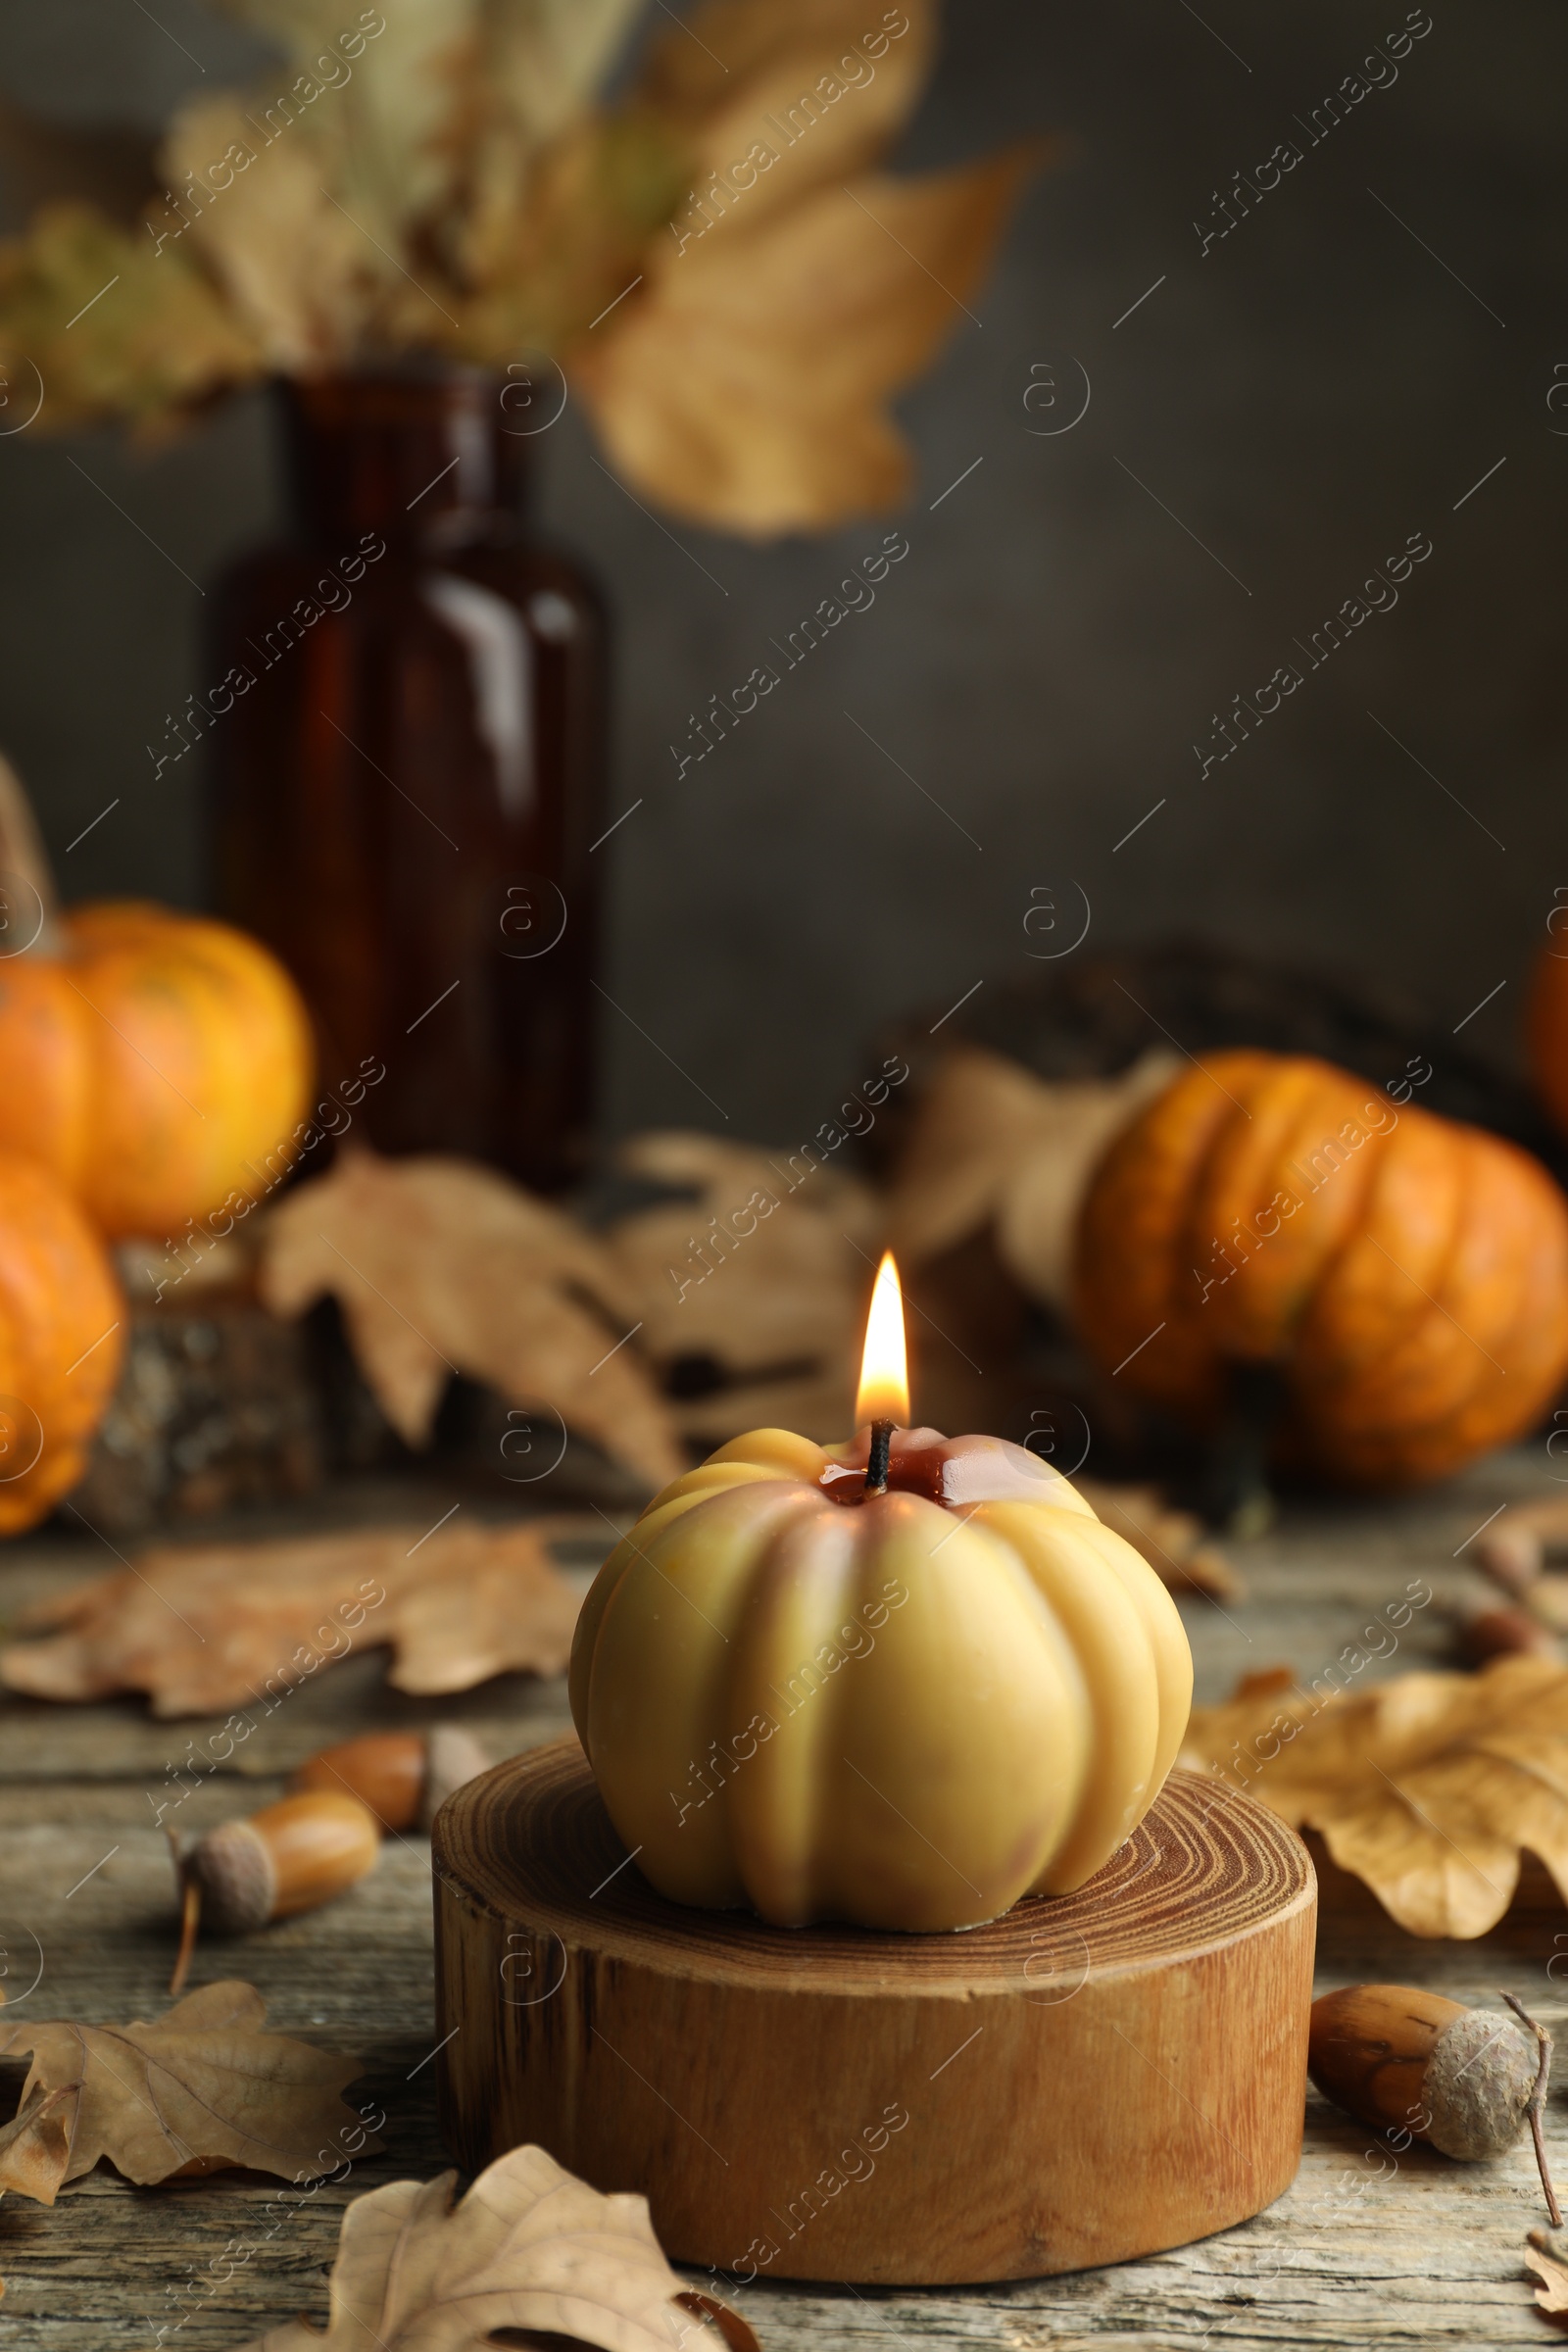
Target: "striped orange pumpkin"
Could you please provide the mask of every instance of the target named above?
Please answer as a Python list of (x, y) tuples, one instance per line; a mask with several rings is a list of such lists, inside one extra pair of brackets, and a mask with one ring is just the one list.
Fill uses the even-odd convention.
[(37, 1523), (82, 1475), (91, 1439), (115, 1386), (123, 1348), (123, 1305), (103, 1245), (74, 1201), (36, 1161), (0, 1152), (0, 1538)]
[(234, 1189), (254, 1197), (295, 1155), (294, 1131), (306, 1108), (313, 1078), (313, 1050), (306, 1011), (286, 972), (261, 945), (227, 925), (127, 901), (80, 907), (50, 922), (43, 941), (0, 962), (0, 1148), (34, 1155), (73, 1193), (104, 1235), (166, 1237), (217, 1210)]
[(1439, 1477), (1533, 1427), (1568, 1371), (1568, 1206), (1545, 1171), (1526, 1153), (1491, 1135), (1393, 1102), (1370, 1084), (1317, 1060), (1233, 1051), (1212, 1055), (1180, 1077), (1114, 1138), (1087, 1192), (1076, 1244), (1075, 1307), (1084, 1339), (1121, 1384), (1202, 1426), (1222, 1416), (1231, 1365), (1271, 1364), (1282, 1372), (1291, 1401), (1280, 1449), (1350, 1483), (1396, 1484)]

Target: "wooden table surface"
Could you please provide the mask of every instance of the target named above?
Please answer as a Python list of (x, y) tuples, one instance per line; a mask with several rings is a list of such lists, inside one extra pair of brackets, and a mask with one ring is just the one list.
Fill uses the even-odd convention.
[[(1545, 2219), (1528, 2144), (1497, 2164), (1462, 2167), (1417, 2147), (1396, 2161), (1310, 2093), (1301, 2171), (1290, 2193), (1245, 2228), (1152, 2259), (1058, 2279), (954, 2290), (895, 2291), (759, 2283), (741, 2299), (766, 2350), (893, 2347), (1216, 2347), (1526, 2344), (1550, 2342), (1520, 2259), (1526, 2230)], [(276, 2028), (365, 2057), (365, 2086), (389, 2116), (386, 2152), (313, 2195), (289, 2190), (287, 2221), (264, 2241), (261, 2212), (277, 2187), (244, 2175), (139, 2190), (101, 2170), (63, 2192), (53, 2210), (11, 2196), (0, 2205), (1, 2352), (110, 2352), (110, 2347), (232, 2347), (304, 2311), (320, 2320), (342, 2206), (365, 2187), (444, 2169), (433, 2110), (429, 1846), (412, 1838), (389, 1841), (377, 1871), (335, 1906), (254, 1936), (201, 1950), (191, 1984), (241, 1976), (261, 1988)], [(0, 1699), (0, 1925), (5, 1989), (26, 2017), (123, 2022), (162, 2014), (172, 1945), (172, 1866), (154, 1813), (182, 1758), (216, 1724), (155, 1722), (138, 1700), (67, 1708)], [(1202, 1700), (1226, 1695), (1238, 1674), (1284, 1662), (1309, 1681), (1413, 1578), (1432, 1588), (1382, 1672), (1452, 1661), (1454, 1609), (1484, 1589), (1456, 1556), (1468, 1535), (1503, 1502), (1559, 1493), (1542, 1450), (1493, 1461), (1441, 1493), (1395, 1504), (1297, 1503), (1268, 1537), (1231, 1549), (1250, 1593), (1234, 1605), (1185, 1604)], [(270, 1799), (304, 1755), (356, 1730), (461, 1720), (502, 1756), (569, 1729), (564, 1684), (512, 1677), (446, 1702), (405, 1700), (383, 1687), (381, 1653), (367, 1652), (295, 1691), (174, 1818), (195, 1830)], [(1550, 1902), (1519, 1907), (1485, 1940), (1445, 1945), (1409, 1939), (1367, 1901), (1333, 1906), (1319, 1928), (1319, 1989), (1364, 1978), (1405, 1981), (1494, 2005), (1505, 1986), (1555, 2031), (1568, 2020), (1568, 1914)], [(0, 1554), (0, 1616), (115, 1561), (99, 1546), (52, 1533)], [(441, 1513), (453, 1496), (430, 1484), (341, 1493), (293, 1525)], [(1547, 2120), (1558, 2178), (1568, 2181), (1568, 2082)], [(291, 1523), (277, 1514), (244, 1530), (274, 1533)], [(8, 2107), (22, 2080), (8, 2066)]]

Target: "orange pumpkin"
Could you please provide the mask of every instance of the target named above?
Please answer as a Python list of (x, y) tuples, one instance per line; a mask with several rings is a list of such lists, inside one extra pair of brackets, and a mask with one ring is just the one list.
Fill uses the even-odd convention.
[(36, 1161), (0, 1152), (0, 1537), (36, 1524), (77, 1482), (85, 1466), (87, 1447), (115, 1386), (123, 1350), (124, 1307), (104, 1247), (74, 1202)]
[(290, 979), (266, 949), (228, 925), (128, 901), (86, 906), (50, 920), (36, 945), (0, 961), (0, 1149), (28, 1152), (52, 1170), (108, 1237), (167, 1236), (218, 1210), (233, 1190), (256, 1197), (295, 1156), (294, 1133), (313, 1085), (313, 1054), (307, 1014)]
[(1528, 1061), (1536, 1089), (1559, 1130), (1568, 1135), (1568, 934), (1564, 934), (1562, 947), (1551, 946), (1542, 952), (1535, 970), (1526, 1011), (1526, 1045)]
[(1316, 1060), (1231, 1051), (1187, 1071), (1116, 1136), (1095, 1173), (1079, 1219), (1074, 1305), (1085, 1340), (1121, 1384), (1203, 1425), (1221, 1417), (1232, 1364), (1273, 1364), (1285, 1377), (1291, 1408), (1282, 1443), (1289, 1455), (1357, 1484), (1402, 1483), (1437, 1477), (1529, 1430), (1555, 1393), (1568, 1365), (1568, 1204), (1536, 1160), (1494, 1136), (1393, 1102), (1372, 1085)]

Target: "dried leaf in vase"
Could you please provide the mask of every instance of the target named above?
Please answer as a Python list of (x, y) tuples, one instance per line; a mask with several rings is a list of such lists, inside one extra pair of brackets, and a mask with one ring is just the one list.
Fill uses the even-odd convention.
[(843, 0), (780, 9), (770, 0), (714, 0), (654, 44), (636, 95), (683, 135), (692, 159), (689, 195), (646, 253), (640, 291), (612, 324), (567, 356), (601, 431), (620, 468), (655, 497), (697, 520), (756, 537), (823, 526), (895, 502), (907, 486), (909, 457), (885, 405), (959, 322), (1034, 153), (1015, 152), (941, 177), (883, 181), (868, 172), (912, 113), (929, 67), (934, 10), (923, 0), (868, 27)]
[(499, 1527), (448, 1524), (431, 1531), (414, 1526), (258, 1543), (157, 1547), (142, 1554), (136, 1565), (91, 1581), (25, 1612), (18, 1630), (40, 1636), (0, 1646), (0, 1683), (37, 1698), (81, 1702), (127, 1690), (145, 1691), (159, 1717), (273, 1707), (290, 1689), (359, 1647), (391, 1646), (389, 1680), (395, 1689), (424, 1695), (462, 1690), (502, 1672), (561, 1673), (567, 1663), (579, 1597), (554, 1566), (548, 1545), (560, 1537), (606, 1534), (599, 1519), (566, 1514)]
[(913, 1267), (944, 1253), (989, 1224), (995, 1227), (998, 1251), (1014, 1279), (1030, 1296), (1063, 1313), (1067, 1310), (1073, 1244), (1081, 1201), (1094, 1167), (1116, 1131), (1168, 1083), (1178, 1065), (1174, 1055), (1155, 1051), (1114, 1079), (1045, 1083), (1007, 1059), (980, 1049), (960, 1048), (945, 1056), (922, 1099), (895, 1180), (889, 1210), (891, 1246)]
[(432, 2352), (484, 2352), (503, 2330), (592, 2344), (607, 2352), (676, 2352), (693, 2337), (690, 2314), (720, 2319), (732, 2352), (760, 2352), (755, 2334), (735, 2311), (684, 2288), (658, 2246), (643, 2196), (600, 2194), (564, 2171), (540, 2147), (525, 2144), (497, 2160), (454, 2203), (455, 2172), (426, 2182), (397, 2181), (353, 2200), (343, 2218), (324, 2331), (303, 2318), (271, 2329), (245, 2352), (365, 2352), (369, 2345), (427, 2344)]
[[(645, 111), (627, 110), (614, 117), (591, 117), (569, 126), (539, 156), (526, 160), (511, 137), (482, 135), (482, 123), (465, 144), (466, 200), (440, 230), (442, 256), (466, 291), (451, 296), (454, 315), (439, 337), (455, 354), (501, 368), (567, 344), (640, 279), (648, 238), (665, 220), (685, 184), (685, 157), (669, 130)], [(432, 338), (431, 320), (417, 286), (404, 285), (389, 314), (393, 331), (415, 342)]]
[(17, 2123), (0, 2143), (0, 2187), (51, 2205), (60, 2186), (84, 2175), (106, 2157), (129, 2181), (152, 2184), (190, 2172), (241, 2166), (293, 2180), (314, 2179), (341, 2164), (343, 2156), (381, 2145), (341, 2094), (365, 2070), (358, 2058), (322, 2051), (265, 2029), (266, 2003), (252, 1985), (232, 1981), (210, 1984), (180, 2000), (159, 2020), (110, 2028), (64, 2021), (0, 2026), (0, 2055), (32, 2054)]
[[(286, 65), (270, 78), (264, 72), (255, 86), (256, 113), (275, 142), (259, 161), (266, 182), (274, 159), (303, 136), (326, 161), (333, 193), (363, 226), (361, 234), (396, 249), (410, 225), (446, 196), (450, 165), (440, 151), (440, 134), (453, 101), (454, 79), (486, 13), (484, 0), (399, 0), (397, 5), (343, 15), (335, 0), (220, 0), (224, 11), (276, 41), (285, 52)], [(361, 44), (351, 56), (350, 30)]]
[(1169, 1506), (1158, 1487), (1112, 1484), (1076, 1477), (1072, 1483), (1104, 1524), (1135, 1546), (1173, 1592), (1190, 1592), (1217, 1600), (1245, 1599), (1247, 1588), (1222, 1551), (1208, 1542), (1201, 1522), (1193, 1515)]
[(573, 346), (565, 363), (613, 463), (629, 483), (688, 519), (752, 538), (828, 527), (904, 498), (912, 473), (908, 448), (890, 416), (887, 400), (934, 356), (973, 295), (1036, 154), (1020, 147), (976, 166), (914, 179), (865, 175), (850, 185), (812, 188), (797, 203), (748, 217), (739, 205), (698, 243), (653, 247), (642, 288), (603, 329)]
[[(1517, 1884), (1521, 1847), (1538, 1854), (1568, 1901), (1568, 1668), (1543, 1658), (1511, 1655), (1471, 1674), (1409, 1673), (1358, 1692), (1253, 1690), (1221, 1706), (1194, 1709), (1180, 1762), (1248, 1790), (1294, 1827), (1318, 1830), (1335, 1864), (1364, 1881), (1397, 1923), (1416, 1936), (1470, 1938), (1486, 1934), (1505, 1914)], [(1340, 1673), (1357, 1671), (1353, 1643), (1338, 1663)]]
[(329, 1173), (281, 1200), (265, 1226), (260, 1283), (263, 1299), (278, 1315), (294, 1316), (327, 1294), (338, 1300), (357, 1360), (388, 1419), (411, 1446), (426, 1442), (446, 1381), (457, 1370), (487, 1383), (513, 1404), (552, 1406), (565, 1424), (657, 1487), (677, 1476), (685, 1465), (669, 1417), (630, 1341), (638, 1319), (611, 1254), (573, 1220), (490, 1170), (457, 1159), (418, 1156), (389, 1162), (363, 1149), (342, 1151)]
[[(580, 264), (592, 277), (592, 248), (613, 220), (609, 243), (641, 242), (665, 216), (679, 191), (672, 170), (661, 172), (659, 205), (648, 215), (634, 196), (622, 217), (617, 123), (597, 117), (591, 101), (639, 11), (639, 0), (503, 0), (481, 11), (453, 75), (453, 101), (437, 142), (451, 166), (447, 202), (425, 230), (449, 264), (455, 284), (496, 291), (527, 284), (542, 264), (559, 277)], [(488, 340), (509, 309), (535, 312), (550, 307), (527, 298), (514, 305), (504, 298), (492, 307), (480, 301), (465, 318), (465, 334), (484, 321)], [(579, 331), (597, 312), (584, 281), (559, 314)], [(564, 159), (586, 151), (594, 158), (592, 175), (573, 170)], [(525, 339), (495, 355), (515, 360), (530, 348)], [(574, 214), (562, 200), (569, 189), (582, 209)]]
[(227, 293), (235, 316), (253, 335), (269, 366), (285, 372), (310, 373), (341, 361), (355, 346), (370, 315), (377, 283), (401, 279), (394, 265), (325, 191), (333, 171), (314, 116), (269, 139), (264, 122), (230, 96), (191, 103), (176, 114), (160, 157), (172, 189), (185, 188), (192, 174), (203, 187), (220, 160), (230, 176), (202, 210), (191, 197), (192, 220), (171, 203), (149, 215), (163, 261), (185, 238)]
[(880, 1210), (869, 1189), (808, 1152), (774, 1153), (696, 1133), (670, 1132), (640, 1136), (621, 1149), (617, 1162), (625, 1172), (685, 1190), (693, 1198), (657, 1204), (621, 1219), (605, 1237), (650, 1353), (664, 1370), (686, 1359), (709, 1357), (732, 1377), (751, 1376), (752, 1387), (695, 1400), (680, 1418), (688, 1432), (732, 1434), (767, 1423), (769, 1403), (794, 1415), (786, 1425), (837, 1438), (847, 1429), (865, 1305), (879, 1236)]
[(146, 233), (122, 231), (89, 206), (74, 203), (45, 207), (23, 239), (0, 243), (0, 365), (18, 408), (33, 393), (49, 427), (68, 428), (114, 416), (146, 421), (255, 377), (265, 365), (260, 343), (181, 247), (159, 253)]
[(690, 160), (690, 196), (671, 226), (676, 258), (731, 212), (751, 227), (767, 213), (796, 204), (815, 186), (839, 186), (882, 158), (914, 112), (931, 71), (937, 12), (932, 0), (910, 0), (870, 27), (862, 0), (714, 0), (694, 15), (700, 39), (678, 25), (662, 27), (651, 45), (639, 75), (638, 97), (679, 131)]

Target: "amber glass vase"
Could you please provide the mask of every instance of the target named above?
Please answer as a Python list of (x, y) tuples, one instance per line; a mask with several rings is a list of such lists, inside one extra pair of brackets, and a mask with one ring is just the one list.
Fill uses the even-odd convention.
[(295, 534), (239, 561), (216, 591), (207, 715), (216, 890), (220, 910), (267, 940), (293, 973), (314, 1011), (326, 1092), (370, 1064), (386, 1073), (356, 1099), (355, 1123), (382, 1151), (456, 1151), (487, 1159), (546, 1190), (570, 1180), (586, 1153), (593, 1096), (595, 872), (588, 854), (600, 829), (606, 681), (603, 608), (580, 566), (529, 534), (523, 497), (539, 408), (490, 376), (445, 370), (364, 373), (278, 386), (295, 509)]

